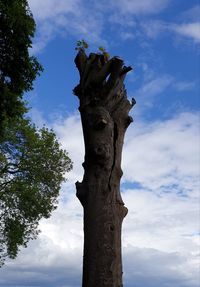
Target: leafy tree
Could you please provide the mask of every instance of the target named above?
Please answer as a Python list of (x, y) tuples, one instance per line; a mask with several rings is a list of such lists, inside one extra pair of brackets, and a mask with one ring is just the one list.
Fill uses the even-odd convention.
[(72, 163), (65, 150), (61, 149), (59, 144), (53, 131), (50, 131), (45, 127), (39, 130), (26, 119), (22, 119), (11, 126), (6, 125), (6, 140), (0, 144), (0, 259), (1, 265), (6, 257), (15, 258), (21, 245), (25, 246), (29, 240), (35, 238), (38, 233), (37, 225), (41, 218), (48, 218), (56, 206), (58, 195), (61, 183), (64, 179), (64, 174), (72, 168)]
[(33, 82), (38, 74), (42, 71), (42, 67), (34, 56), (29, 56), (29, 49), (32, 45), (32, 37), (34, 36), (35, 28), (35, 23), (26, 0), (0, 0), (0, 75), (0, 135), (1, 137), (4, 130), (3, 126), (6, 121), (11, 121), (14, 119), (22, 117), (26, 110), (26, 108), (22, 98), (24, 92), (31, 90)]
[(26, 246), (27, 242), (37, 236), (38, 232), (38, 223), (41, 218), (48, 218), (53, 210), (56, 208), (57, 199), (61, 183), (64, 179), (64, 174), (72, 168), (72, 163), (66, 151), (61, 148), (57, 140), (54, 132), (45, 128), (39, 130), (24, 116), (27, 109), (23, 99), (24, 92), (30, 91), (33, 87), (33, 82), (38, 74), (42, 71), (42, 67), (34, 56), (29, 56), (29, 49), (32, 45), (32, 40), (35, 30), (35, 22), (29, 8), (27, 0), (0, 0), (0, 266), (3, 264), (6, 257), (14, 258), (17, 256), (20, 246)]

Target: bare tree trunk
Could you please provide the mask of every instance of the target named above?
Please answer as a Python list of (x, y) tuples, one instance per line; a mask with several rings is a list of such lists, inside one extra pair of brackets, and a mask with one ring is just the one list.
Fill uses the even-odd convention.
[(119, 287), (123, 286), (122, 281), (121, 237), (121, 230), (122, 222), (128, 211), (122, 200), (120, 192), (120, 180), (122, 175), (121, 164), (121, 157), (124, 135), (127, 128), (132, 121), (132, 118), (128, 114), (135, 102), (134, 98), (131, 103), (127, 98), (123, 82), (126, 74), (131, 68), (123, 65), (123, 60), (115, 56), (107, 62), (103, 55), (91, 53), (88, 58), (83, 50), (80, 50), (75, 59), (75, 62), (80, 74), (80, 84), (74, 89), (74, 93), (80, 100), (80, 105), (79, 109), (81, 116), (85, 147), (85, 159), (83, 166), (85, 171), (82, 183), (76, 182), (77, 196), (84, 207), (84, 248), (83, 271), (83, 287)]

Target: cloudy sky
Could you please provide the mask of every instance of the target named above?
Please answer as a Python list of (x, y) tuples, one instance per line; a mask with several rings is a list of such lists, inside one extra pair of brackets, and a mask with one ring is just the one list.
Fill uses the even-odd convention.
[(58, 207), (50, 219), (41, 221), (40, 227), (41, 232), (37, 240), (31, 242), (26, 249), (22, 249), (17, 259), (13, 261), (7, 261), (5, 266), (0, 270), (0, 287), (23, 287), (41, 286), (56, 287), (81, 287), (83, 233), (82, 228), (82, 208), (75, 194), (75, 182), (82, 179), (83, 171), (81, 164), (84, 156), (84, 150), (80, 120), (77, 110), (79, 100), (71, 93), (74, 86), (78, 84), (79, 78), (74, 63), (76, 41), (84, 38), (90, 45), (90, 51), (97, 51), (99, 46), (104, 46), (112, 56), (117, 55), (122, 57), (126, 64), (134, 66), (134, 70), (126, 76), (126, 85), (128, 96), (136, 98), (137, 104), (131, 112), (134, 122), (127, 131), (124, 146), (122, 168), (124, 172), (121, 185), (123, 199), (129, 211), (123, 225), (123, 251), (124, 287), (199, 287), (199, 220), (200, 156), (199, 117), (200, 103), (199, 97), (200, 89), (199, 77), (200, 73), (199, 55), (200, 51), (200, 3), (196, 0), (67, 0), (28, 0), (37, 24), (37, 31), (32, 51), (44, 66), (44, 73), (36, 80), (34, 90), (26, 96), (32, 109), (29, 114), (39, 127), (45, 124), (55, 130), (63, 146), (69, 153), (74, 163), (74, 170), (65, 176), (69, 179), (62, 187)]

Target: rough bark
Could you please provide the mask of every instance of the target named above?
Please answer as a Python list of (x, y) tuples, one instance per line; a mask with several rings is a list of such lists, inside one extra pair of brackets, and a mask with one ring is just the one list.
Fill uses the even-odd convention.
[(122, 58), (114, 57), (107, 62), (103, 55), (91, 53), (88, 58), (83, 50), (80, 50), (75, 58), (75, 62), (80, 74), (80, 84), (74, 88), (74, 94), (80, 99), (80, 105), (79, 109), (81, 116), (85, 147), (84, 173), (83, 182), (76, 182), (77, 195), (84, 209), (84, 247), (83, 270), (83, 287), (119, 287), (123, 286), (122, 281), (121, 237), (121, 230), (122, 222), (128, 211), (121, 197), (120, 190), (120, 180), (122, 175), (121, 164), (121, 158), (124, 135), (127, 128), (132, 121), (132, 119), (128, 114), (135, 102), (133, 98), (131, 103), (127, 98), (123, 82), (127, 72), (132, 68), (124, 66)]

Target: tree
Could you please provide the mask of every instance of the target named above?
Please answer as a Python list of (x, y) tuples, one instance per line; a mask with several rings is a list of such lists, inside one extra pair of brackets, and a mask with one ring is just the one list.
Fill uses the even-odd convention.
[(0, 257), (1, 265), (7, 256), (14, 258), (16, 257), (20, 246), (25, 246), (29, 240), (35, 238), (38, 233), (37, 225), (41, 218), (48, 218), (56, 206), (59, 191), (61, 183), (64, 179), (64, 174), (72, 168), (72, 163), (65, 151), (61, 149), (59, 144), (53, 131), (50, 131), (45, 127), (39, 130), (26, 119), (22, 119), (11, 126), (7, 126), (5, 131), (6, 135), (6, 140), (0, 144)]
[(123, 83), (126, 75), (132, 68), (124, 66), (123, 60), (118, 57), (109, 58), (105, 53), (104, 49), (99, 49), (104, 53), (92, 53), (87, 57), (84, 47), (79, 47), (75, 62), (80, 74), (80, 84), (74, 88), (74, 94), (80, 99), (80, 104), (79, 109), (81, 116), (85, 146), (84, 176), (82, 182), (76, 182), (77, 196), (84, 208), (84, 239), (83, 274), (83, 287), (122, 287), (121, 233), (122, 222), (128, 211), (121, 197), (120, 190), (120, 179), (122, 175), (121, 164), (121, 155), (125, 131), (133, 119), (127, 114), (136, 102), (133, 98), (131, 103), (127, 98), (126, 91)]
[(57, 199), (61, 183), (65, 179), (64, 174), (72, 168), (72, 163), (66, 151), (62, 149), (53, 131), (46, 128), (38, 129), (25, 117), (26, 105), (23, 100), (23, 94), (33, 88), (33, 82), (38, 74), (42, 71), (42, 67), (34, 56), (29, 56), (29, 49), (32, 45), (32, 40), (35, 30), (35, 23), (29, 8), (27, 0), (0, 0), (0, 114), (0, 266), (3, 264), (6, 257), (14, 258), (17, 256), (20, 246), (26, 246), (29, 240), (35, 238), (39, 232), (37, 227), (40, 219), (49, 217), (51, 213), (56, 207)]
[(33, 87), (33, 82), (37, 76), (42, 71), (42, 67), (34, 56), (29, 56), (29, 49), (32, 45), (32, 37), (34, 36), (35, 28), (35, 23), (26, 0), (0, 0), (0, 141), (4, 130), (3, 126), (6, 121), (11, 121), (22, 117), (26, 111), (26, 107), (22, 97), (24, 92), (30, 91)]

